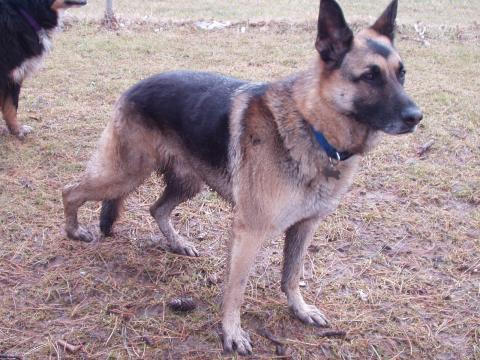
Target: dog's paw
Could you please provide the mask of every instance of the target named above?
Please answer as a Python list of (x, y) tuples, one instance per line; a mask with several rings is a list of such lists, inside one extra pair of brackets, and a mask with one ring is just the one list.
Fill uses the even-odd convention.
[(327, 319), (325, 315), (316, 307), (312, 305), (302, 304), (303, 305), (289, 306), (294, 315), (300, 320), (306, 324), (312, 325), (320, 327), (327, 327), (329, 324)]
[(95, 235), (91, 232), (89, 230), (85, 229), (82, 227), (78, 227), (78, 228), (72, 231), (66, 230), (67, 235), (70, 239), (89, 243), (94, 241), (95, 239)]
[(25, 139), (27, 135), (33, 132), (33, 128), (31, 126), (23, 125), (22, 125), (18, 133), (16, 134), (15, 134), (18, 139), (23, 140)]
[(229, 331), (224, 329), (223, 342), (224, 351), (227, 353), (231, 353), (236, 352), (240, 355), (246, 356), (252, 354), (252, 343), (249, 334), (240, 327), (239, 326)]
[(193, 244), (188, 241), (184, 240), (180, 240), (182, 241), (178, 241), (173, 244), (169, 244), (168, 249), (172, 252), (181, 255), (193, 257), (197, 257), (199, 256), (199, 252), (198, 251)]

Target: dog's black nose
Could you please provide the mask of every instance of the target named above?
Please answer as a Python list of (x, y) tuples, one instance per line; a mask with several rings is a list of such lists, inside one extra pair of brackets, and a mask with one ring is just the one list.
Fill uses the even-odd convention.
[(415, 106), (413, 107), (409, 107), (403, 110), (401, 113), (402, 120), (408, 125), (413, 126), (418, 124), (423, 118), (423, 114), (421, 110)]

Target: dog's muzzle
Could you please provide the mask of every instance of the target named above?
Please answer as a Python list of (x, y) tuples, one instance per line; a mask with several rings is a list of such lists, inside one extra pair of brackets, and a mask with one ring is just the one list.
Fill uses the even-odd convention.
[(87, 0), (65, 0), (65, 4), (71, 6), (82, 6), (87, 5)]
[(418, 125), (419, 123), (423, 118), (423, 114), (421, 110), (415, 106), (413, 106), (403, 110), (401, 113), (401, 118), (404, 123), (408, 126), (412, 127), (412, 128)]

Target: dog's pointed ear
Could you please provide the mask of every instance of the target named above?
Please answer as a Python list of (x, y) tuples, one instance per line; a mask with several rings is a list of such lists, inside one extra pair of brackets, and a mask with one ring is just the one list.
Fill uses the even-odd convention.
[(320, 55), (321, 59), (330, 67), (335, 67), (341, 64), (342, 61), (347, 52), (351, 49), (353, 40), (353, 33), (346, 22), (341, 8), (335, 0), (321, 0), (320, 5), (320, 12), (319, 12), (317, 36), (315, 46)]
[(398, 0), (393, 0), (383, 13), (377, 20), (371, 28), (378, 33), (387, 37), (393, 42), (395, 34), (395, 25), (397, 14)]

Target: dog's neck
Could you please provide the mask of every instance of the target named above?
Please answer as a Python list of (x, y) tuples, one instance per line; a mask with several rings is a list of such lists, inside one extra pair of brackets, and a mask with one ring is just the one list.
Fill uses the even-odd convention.
[(356, 120), (335, 110), (334, 106), (320, 93), (321, 85), (318, 75), (319, 70), (319, 66), (316, 62), (310, 69), (297, 75), (292, 82), (295, 89), (292, 93), (293, 99), (298, 110), (301, 114), (313, 127), (316, 130), (323, 134), (330, 144), (340, 151), (346, 151), (355, 154), (365, 154), (378, 144), (380, 137), (379, 132)]
[(37, 21), (28, 11), (21, 7), (18, 7), (17, 10), (33, 30), (38, 34), (42, 29), (42, 28)]
[(48, 33), (54, 29), (59, 25), (59, 15), (60, 15), (58, 11), (52, 11), (49, 7), (41, 6), (44, 4), (40, 2), (29, 4), (33, 6), (24, 7), (21, 3), (19, 4), (11, 2), (10, 4), (13, 10), (15, 10), (31, 28), (34, 32), (38, 34), (42, 32)]

